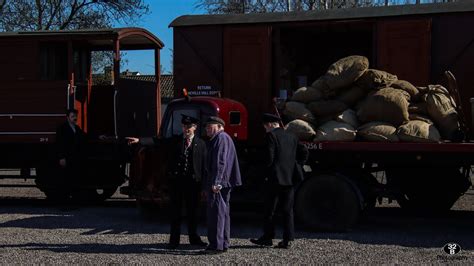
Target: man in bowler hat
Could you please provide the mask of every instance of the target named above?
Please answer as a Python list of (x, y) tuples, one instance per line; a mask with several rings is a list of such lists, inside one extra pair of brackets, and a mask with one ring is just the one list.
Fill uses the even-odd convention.
[(232, 139), (224, 130), (225, 123), (220, 117), (210, 116), (206, 123), (206, 132), (210, 140), (208, 144), (208, 172), (205, 192), (207, 192), (208, 234), (209, 245), (204, 252), (214, 254), (227, 251), (229, 247), (230, 233), (230, 195), (232, 188), (242, 184), (238, 160), (236, 150)]
[(283, 216), (283, 241), (278, 243), (277, 248), (289, 248), (294, 238), (294, 222), (293, 218), (294, 188), (297, 183), (303, 180), (303, 174), (302, 167), (308, 156), (308, 152), (304, 145), (299, 144), (297, 137), (281, 128), (279, 117), (272, 114), (265, 113), (263, 116), (263, 125), (266, 131), (265, 143), (266, 147), (265, 157), (267, 172), (268, 175), (265, 180), (264, 205), (264, 233), (260, 238), (249, 240), (255, 244), (265, 246), (272, 246), (275, 235), (275, 230), (274, 219), (278, 203), (281, 207)]

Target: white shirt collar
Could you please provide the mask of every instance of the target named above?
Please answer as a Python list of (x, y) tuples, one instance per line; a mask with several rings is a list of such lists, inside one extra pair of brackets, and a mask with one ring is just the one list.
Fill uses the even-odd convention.
[(70, 126), (74, 133), (76, 133), (76, 130), (75, 125), (69, 122), (68, 121), (69, 126)]

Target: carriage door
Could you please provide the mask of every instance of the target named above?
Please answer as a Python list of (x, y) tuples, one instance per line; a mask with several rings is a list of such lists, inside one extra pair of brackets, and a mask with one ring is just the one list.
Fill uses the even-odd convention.
[(224, 96), (238, 101), (244, 104), (248, 111), (249, 116), (248, 125), (249, 141), (252, 143), (258, 143), (263, 140), (264, 132), (261, 123), (261, 116), (263, 112), (267, 112), (271, 110), (271, 99), (272, 95), (271, 88), (271, 32), (269, 27), (263, 26), (255, 27), (235, 26), (225, 27), (224, 36), (224, 85), (223, 92)]
[(422, 19), (404, 20), (399, 19), (393, 20), (378, 21), (377, 25), (377, 68), (397, 75), (399, 79), (407, 80), (416, 86), (424, 86), (428, 85), (430, 81), (431, 49), (431, 19)]

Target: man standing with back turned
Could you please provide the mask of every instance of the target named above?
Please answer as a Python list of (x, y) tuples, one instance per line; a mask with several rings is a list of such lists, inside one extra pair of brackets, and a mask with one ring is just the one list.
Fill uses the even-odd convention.
[(230, 195), (232, 188), (242, 184), (236, 150), (232, 139), (224, 130), (225, 122), (219, 117), (212, 116), (207, 120), (206, 127), (206, 132), (210, 140), (208, 144), (208, 163), (207, 186), (205, 190), (207, 193), (208, 233), (209, 245), (204, 252), (210, 254), (215, 254), (227, 251), (229, 247), (230, 233)]
[(290, 242), (294, 240), (294, 224), (293, 217), (294, 187), (297, 183), (303, 180), (303, 172), (301, 166), (307, 159), (308, 155), (308, 151), (303, 145), (299, 144), (297, 137), (281, 128), (279, 122), (280, 120), (278, 116), (267, 113), (263, 115), (263, 125), (267, 133), (265, 138), (266, 150), (265, 158), (268, 176), (265, 180), (264, 219), (264, 234), (260, 238), (249, 240), (255, 244), (265, 246), (273, 246), (272, 240), (275, 236), (275, 231), (274, 218), (278, 203), (280, 202), (283, 214), (283, 241), (278, 243), (277, 248), (290, 248)]

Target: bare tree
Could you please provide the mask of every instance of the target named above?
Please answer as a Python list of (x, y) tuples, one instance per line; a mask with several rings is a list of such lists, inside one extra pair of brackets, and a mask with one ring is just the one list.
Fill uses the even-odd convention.
[(36, 0), (18, 0), (12, 1), (4, 0), (0, 0), (0, 31), (39, 30), (56, 30), (69, 29), (92, 28), (109, 27), (115, 23), (119, 22), (126, 25), (135, 22), (143, 15), (149, 12), (148, 5), (142, 0)]
[[(406, 4), (420, 4), (420, 0), (196, 0), (196, 8), (201, 8), (212, 14), (245, 13), (263, 13), (272, 12), (293, 11), (318, 10), (340, 8), (365, 7), (366, 6), (382, 6)], [(439, 2), (454, 2), (457, 0), (431, 0), (426, 2), (436, 3)]]

